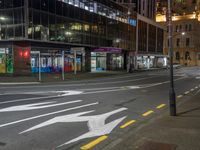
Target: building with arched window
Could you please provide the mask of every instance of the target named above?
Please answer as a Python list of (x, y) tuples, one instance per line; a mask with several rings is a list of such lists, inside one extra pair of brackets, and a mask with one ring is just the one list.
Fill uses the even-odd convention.
[[(200, 66), (200, 61), (199, 57), (200, 51), (200, 43), (199, 39), (200, 35), (200, 14), (199, 16), (200, 8), (200, 1), (198, 0), (177, 0), (173, 1), (173, 8), (172, 6), (173, 11), (172, 22), (173, 20), (172, 26), (173, 24), (173, 41), (174, 59), (174, 63), (177, 63), (188, 66), (196, 66), (196, 65)], [(157, 12), (156, 21), (165, 26), (167, 26), (166, 17), (167, 1), (162, 0), (158, 0), (157, 5)], [(168, 50), (169, 45), (168, 40), (168, 34), (169, 33), (165, 32), (164, 37), (164, 54), (168, 54)], [(177, 55), (179, 52), (180, 58), (181, 59), (177, 59)]]

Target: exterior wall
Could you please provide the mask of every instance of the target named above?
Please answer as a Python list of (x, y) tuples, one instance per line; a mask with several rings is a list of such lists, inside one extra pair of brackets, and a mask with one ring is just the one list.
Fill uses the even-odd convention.
[(155, 20), (156, 8), (156, 1), (154, 0), (113, 0), (116, 2), (120, 4), (124, 5), (130, 9), (130, 10), (135, 11), (141, 15), (151, 19)]
[(31, 74), (31, 70), (30, 55), (30, 45), (20, 42), (14, 42), (13, 49), (14, 65), (14, 75), (27, 75)]
[[(83, 10), (82, 6), (78, 7), (73, 6), (76, 4), (70, 4), (56, 0), (51, 0), (51, 3), (49, 3), (44, 6), (39, 7), (40, 3), (33, 0), (29, 0), (29, 7), (29, 34), (28, 38), (34, 40), (54, 41), (59, 42), (71, 43), (79, 45), (87, 46), (102, 47), (112, 47), (116, 45), (121, 48), (128, 50), (135, 50), (135, 38), (133, 33), (136, 28), (130, 25), (128, 21), (127, 10), (119, 5), (110, 3), (106, 3), (106, 0), (99, 3), (93, 2), (93, 8), (91, 9), (92, 6), (86, 6), (90, 4), (87, 1), (83, 2), (85, 7)], [(114, 8), (110, 8), (109, 5), (115, 6)], [(105, 7), (108, 11), (103, 11)], [(119, 14), (115, 13), (118, 9)]]
[[(75, 0), (73, 4), (68, 1), (52, 0), (17, 0), (13, 1), (8, 0), (0, 2), (0, 17), (6, 18), (0, 21), (0, 29), (2, 34), (0, 36), (0, 43), (12, 41), (5, 46), (12, 46), (13, 63), (14, 69), (14, 74), (30, 74), (31, 70), (30, 61), (30, 57), (23, 58), (23, 56), (20, 56), (21, 51), (29, 50), (29, 55), (31, 50), (41, 51), (41, 54), (46, 52), (42, 50), (47, 49), (52, 52), (56, 49), (57, 51), (68, 50), (74, 47), (81, 47), (85, 48), (85, 57), (82, 71), (90, 71), (91, 67), (91, 51), (96, 47), (117, 47), (129, 52), (132, 52), (136, 50), (136, 16), (132, 15), (128, 15), (128, 9), (117, 4), (111, 1), (104, 1), (98, 0), (90, 2), (86, 0), (76, 6)], [(3, 65), (3, 70), (6, 70)]]
[[(196, 19), (185, 19), (181, 20), (181, 19), (177, 21), (173, 21), (173, 38), (174, 56), (174, 63), (175, 63), (188, 66), (194, 66), (199, 65), (198, 60), (198, 54), (200, 51), (199, 37), (200, 35), (200, 28), (199, 30), (200, 22)], [(164, 53), (167, 55), (168, 55), (168, 36), (166, 32), (165, 35), (165, 45)], [(188, 51), (189, 53), (188, 59), (186, 56), (185, 56)], [(189, 43), (187, 46), (186, 41), (188, 39), (189, 39)], [(179, 57), (177, 57), (177, 55), (179, 52)]]
[(138, 46), (137, 53), (143, 53), (148, 54), (146, 53), (153, 54), (157, 54), (155, 53), (162, 54), (163, 52), (163, 41), (164, 31), (163, 27), (158, 24), (155, 22), (145, 17), (138, 15)]

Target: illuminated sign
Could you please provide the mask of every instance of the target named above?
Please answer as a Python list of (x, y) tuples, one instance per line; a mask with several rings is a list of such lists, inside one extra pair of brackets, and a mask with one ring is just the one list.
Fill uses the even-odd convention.
[(135, 19), (129, 19), (129, 21), (128, 21), (131, 26), (135, 26), (136, 28), (137, 22)]

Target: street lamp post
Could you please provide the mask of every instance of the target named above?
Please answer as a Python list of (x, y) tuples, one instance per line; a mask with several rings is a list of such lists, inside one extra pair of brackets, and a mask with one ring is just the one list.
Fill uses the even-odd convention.
[(173, 53), (172, 32), (172, 8), (171, 10), (172, 5), (172, 1), (170, 0), (168, 0), (168, 31), (169, 37), (168, 35), (169, 41), (169, 47), (170, 63), (170, 82), (169, 97), (169, 104), (170, 112), (170, 116), (176, 116), (176, 96), (174, 88), (174, 80), (173, 73), (174, 75), (173, 70)]

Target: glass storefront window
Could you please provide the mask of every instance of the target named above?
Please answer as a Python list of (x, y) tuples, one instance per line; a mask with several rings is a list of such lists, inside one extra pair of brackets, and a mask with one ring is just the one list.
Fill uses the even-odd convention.
[(13, 61), (12, 52), (12, 48), (0, 48), (0, 73), (13, 73)]

